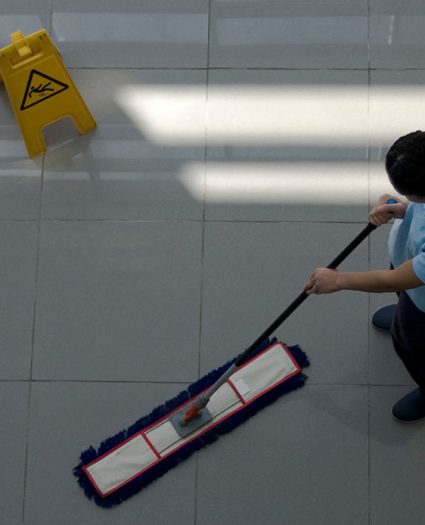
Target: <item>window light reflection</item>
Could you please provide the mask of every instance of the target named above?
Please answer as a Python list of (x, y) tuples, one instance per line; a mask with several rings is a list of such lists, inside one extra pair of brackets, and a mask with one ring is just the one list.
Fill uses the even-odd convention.
[[(365, 204), (368, 200), (368, 186), (367, 163), (329, 163), (325, 162), (311, 163), (242, 163), (207, 162), (206, 193), (209, 203), (257, 204), (281, 204), (285, 203), (298, 204), (308, 203), (327, 204)], [(180, 180), (195, 199), (202, 200), (204, 193), (204, 186), (199, 175), (204, 168), (202, 163), (188, 163), (180, 176)]]

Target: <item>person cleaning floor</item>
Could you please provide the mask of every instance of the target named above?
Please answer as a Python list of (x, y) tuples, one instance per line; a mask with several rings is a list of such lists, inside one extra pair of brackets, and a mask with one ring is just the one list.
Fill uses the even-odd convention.
[[(390, 330), (395, 350), (418, 387), (397, 402), (392, 409), (392, 414), (395, 419), (402, 422), (413, 422), (425, 418), (425, 169), (425, 131), (415, 131), (399, 138), (391, 147), (387, 153), (385, 165), (389, 179), (396, 191), (407, 199), (407, 201), (388, 194), (382, 195), (369, 214), (369, 221), (377, 227), (394, 219), (388, 242), (391, 269), (360, 272), (346, 272), (317, 267), (303, 289), (309, 294), (325, 294), (345, 290), (352, 290), (377, 293), (382, 292), (396, 292), (399, 297), (397, 305), (383, 308), (373, 316), (373, 325)], [(391, 198), (395, 203), (387, 204)]]

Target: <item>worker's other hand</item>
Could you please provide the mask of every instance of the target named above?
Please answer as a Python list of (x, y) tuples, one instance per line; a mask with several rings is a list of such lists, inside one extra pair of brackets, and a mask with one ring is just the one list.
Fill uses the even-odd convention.
[(308, 294), (326, 294), (335, 292), (340, 290), (340, 287), (338, 285), (338, 278), (339, 272), (336, 270), (324, 268), (317, 268), (313, 273), (310, 278), (308, 282), (304, 285), (304, 291)]
[[(400, 219), (404, 218), (407, 207), (407, 203), (394, 196), (387, 194), (383, 194), (379, 199), (376, 205), (372, 209), (369, 214), (369, 221), (376, 226), (380, 226), (389, 222), (393, 219), (396, 218)], [(390, 198), (398, 202), (395, 204), (389, 204), (387, 203)]]

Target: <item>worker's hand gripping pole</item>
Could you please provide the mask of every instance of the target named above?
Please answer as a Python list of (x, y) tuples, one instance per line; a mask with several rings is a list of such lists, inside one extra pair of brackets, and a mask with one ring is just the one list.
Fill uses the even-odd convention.
[[(204, 393), (197, 397), (189, 407), (184, 409), (173, 416), (170, 419), (177, 432), (183, 437), (188, 435), (210, 421), (212, 417), (207, 408), (208, 403), (211, 397), (230, 377), (239, 367), (253, 356), (258, 347), (268, 339), (275, 331), (305, 300), (310, 295), (303, 291), (281, 314), (236, 360), (232, 366)], [(327, 267), (329, 269), (336, 269), (369, 234), (377, 228), (374, 224), (368, 223), (366, 227), (343, 249)]]

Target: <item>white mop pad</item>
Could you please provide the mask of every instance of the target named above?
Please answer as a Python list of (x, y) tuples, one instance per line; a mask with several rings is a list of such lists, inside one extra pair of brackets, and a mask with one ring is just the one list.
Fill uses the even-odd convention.
[(180, 437), (169, 420), (172, 415), (191, 403), (190, 401), (178, 407), (151, 426), (136, 433), (125, 441), (83, 468), (99, 494), (103, 497), (107, 496), (151, 468), (169, 455), (254, 401), (267, 392), (296, 374), (301, 370), (283, 343), (276, 343), (243, 365), (232, 376), (211, 398), (208, 408), (214, 418), (185, 438)]

